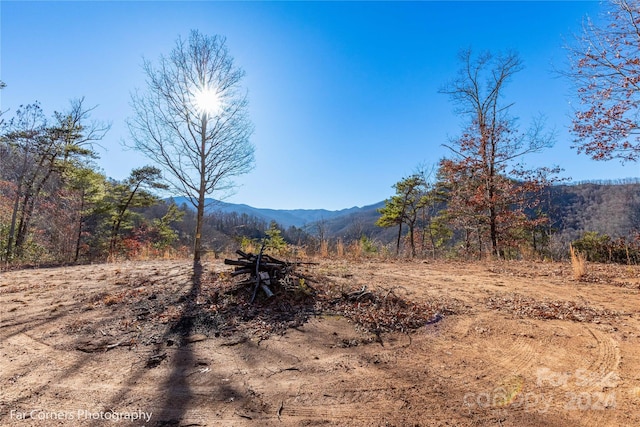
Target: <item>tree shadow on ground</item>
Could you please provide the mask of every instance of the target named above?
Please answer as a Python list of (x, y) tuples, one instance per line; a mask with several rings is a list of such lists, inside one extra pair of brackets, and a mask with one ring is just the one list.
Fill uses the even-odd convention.
[(163, 343), (171, 343), (170, 336), (179, 336), (178, 348), (171, 359), (171, 373), (160, 387), (164, 392), (164, 400), (161, 404), (161, 412), (156, 416), (155, 426), (167, 426), (178, 425), (182, 422), (194, 396), (188, 381), (185, 366), (194, 366), (196, 362), (190, 339), (194, 331), (195, 321), (199, 316), (201, 309), (197, 303), (202, 289), (203, 267), (201, 263), (197, 262), (193, 264), (193, 273), (191, 279), (191, 287), (188, 293), (184, 298), (185, 304), (179, 318), (167, 330), (161, 341), (156, 346), (156, 351), (147, 361), (146, 367), (151, 368), (160, 363), (167, 354), (162, 352)]
[[(160, 412), (153, 416), (156, 426), (171, 426), (183, 423), (196, 398), (190, 382), (188, 370), (198, 364), (192, 342), (200, 336), (230, 338), (244, 340), (250, 336), (262, 339), (273, 333), (281, 333), (290, 328), (302, 325), (315, 313), (315, 301), (307, 295), (289, 294), (278, 286), (274, 288), (275, 297), (267, 298), (261, 295), (252, 303), (253, 290), (245, 285), (224, 279), (219, 279), (211, 272), (205, 273), (202, 265), (194, 264), (189, 293), (178, 297), (184, 306), (179, 317), (172, 322), (147, 362), (146, 368), (151, 368), (161, 363), (166, 355), (163, 347), (168, 343), (178, 346), (170, 358), (171, 372), (160, 387), (165, 397), (159, 404)], [(242, 392), (220, 381), (211, 392), (222, 400), (233, 399), (241, 400), (245, 398)]]
[[(161, 286), (155, 286), (152, 295), (143, 294), (120, 306), (117, 312), (122, 316), (130, 318), (141, 312), (146, 313), (142, 319), (146, 323), (156, 323), (145, 331), (152, 346), (143, 362), (129, 377), (126, 382), (102, 409), (106, 412), (133, 398), (139, 381), (150, 374), (150, 370), (168, 363), (169, 373), (160, 377), (156, 390), (157, 397), (145, 409), (147, 414), (152, 414), (151, 426), (168, 426), (181, 425), (196, 397), (188, 378), (197, 362), (192, 339), (197, 328), (209, 317), (204, 307), (200, 304), (204, 271), (203, 265), (194, 263), (188, 282), (173, 283), (180, 275), (168, 280), (163, 280)], [(223, 396), (241, 396), (240, 392), (219, 381), (211, 392)], [(160, 323), (157, 316), (166, 310), (177, 307), (181, 309), (168, 323)], [(152, 286), (155, 284), (145, 282), (144, 286)], [(135, 286), (140, 283), (133, 283), (129, 286)], [(155, 332), (161, 332), (158, 337)], [(175, 291), (181, 292), (177, 296)]]

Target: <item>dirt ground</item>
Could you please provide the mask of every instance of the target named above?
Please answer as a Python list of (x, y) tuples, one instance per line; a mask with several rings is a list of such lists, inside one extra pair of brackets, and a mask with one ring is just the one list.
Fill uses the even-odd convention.
[[(510, 262), (326, 261), (304, 267), (305, 280), (298, 280), (296, 292), (250, 304), (221, 260), (211, 260), (196, 275), (188, 261), (150, 261), (9, 271), (0, 273), (0, 425), (5, 426), (298, 426), (302, 425), (379, 426), (640, 426), (640, 360), (639, 267), (590, 265), (583, 281), (573, 280), (570, 264)], [(375, 298), (347, 298), (358, 293)]]

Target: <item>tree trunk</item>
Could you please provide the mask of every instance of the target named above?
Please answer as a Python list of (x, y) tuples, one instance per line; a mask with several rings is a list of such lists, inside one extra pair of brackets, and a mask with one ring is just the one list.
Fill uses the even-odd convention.
[(496, 210), (495, 206), (491, 206), (490, 211), (490, 234), (492, 246), (492, 253), (495, 257), (499, 255), (498, 248), (498, 244), (497, 219)]
[(429, 235), (432, 248), (432, 258), (435, 259), (436, 259), (436, 243), (435, 238), (431, 224), (431, 222), (429, 222)]
[(81, 194), (81, 202), (79, 211), (78, 224), (78, 230), (76, 238), (75, 246), (75, 250), (73, 262), (77, 264), (79, 257), (80, 247), (82, 234), (84, 219), (84, 214), (83, 214), (85, 203), (85, 199), (86, 195), (84, 189), (82, 189)]
[(6, 261), (10, 262), (13, 254), (13, 240), (15, 235), (17, 216), (18, 211), (20, 202), (20, 192), (19, 188), (16, 192), (16, 198), (15, 198), (8, 238), (6, 250)]
[(411, 245), (411, 250), (412, 258), (415, 258), (416, 254), (415, 246), (414, 233), (414, 225), (415, 224), (411, 223), (409, 225), (409, 230)]
[(198, 266), (201, 265), (202, 242), (202, 232), (204, 216), (205, 202), (206, 182), (205, 178), (206, 172), (206, 146), (207, 118), (207, 114), (203, 113), (201, 121), (200, 163), (200, 186), (199, 186), (197, 210), (195, 235), (194, 244), (194, 266)]
[(402, 229), (402, 222), (399, 223), (399, 228), (397, 240), (397, 247), (396, 254), (398, 257), (399, 253), (400, 243), (401, 239)]
[(201, 261), (202, 243), (202, 227), (204, 216), (205, 199), (204, 195), (204, 191), (200, 190), (198, 200), (196, 220), (196, 226), (194, 244), (194, 265), (200, 265)]
[[(16, 253), (19, 257), (23, 255), (23, 251), (34, 210), (36, 201), (45, 185), (54, 171), (54, 163), (56, 156), (51, 156), (48, 171), (36, 185), (35, 177), (25, 190), (25, 196), (15, 242)], [(39, 163), (44, 165), (44, 162)]]
[(142, 182), (138, 182), (134, 187), (125, 203), (118, 213), (118, 214), (112, 226), (112, 230), (111, 234), (109, 254), (110, 257), (114, 255), (117, 243), (117, 239), (122, 222), (129, 207), (135, 195), (141, 186)]
[(33, 212), (35, 209), (35, 203), (37, 195), (34, 194), (30, 197), (25, 199), (17, 229), (15, 244), (15, 254), (20, 257), (24, 254), (24, 246), (26, 242), (27, 238), (28, 229), (30, 225)]

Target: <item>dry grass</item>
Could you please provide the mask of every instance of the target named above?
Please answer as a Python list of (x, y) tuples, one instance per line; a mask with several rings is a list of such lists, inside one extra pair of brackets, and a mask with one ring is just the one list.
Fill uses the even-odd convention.
[(343, 258), (345, 255), (345, 247), (342, 239), (338, 239), (336, 247), (336, 253), (339, 258)]
[(349, 247), (350, 249), (350, 253), (354, 259), (359, 259), (361, 258), (363, 253), (362, 248), (362, 246), (359, 240), (355, 240)]
[(570, 247), (570, 254), (573, 276), (574, 280), (579, 280), (583, 279), (586, 275), (586, 262), (585, 258), (583, 254), (575, 250), (571, 244)]
[(325, 239), (324, 238), (321, 242), (320, 247), (320, 255), (321, 257), (326, 259), (329, 258), (329, 241)]

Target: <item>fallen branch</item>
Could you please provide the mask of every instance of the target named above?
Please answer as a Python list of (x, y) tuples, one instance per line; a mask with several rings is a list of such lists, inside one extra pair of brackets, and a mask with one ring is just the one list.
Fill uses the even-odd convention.
[(243, 285), (252, 285), (252, 296), (250, 302), (253, 303), (259, 290), (263, 291), (267, 298), (273, 297), (274, 293), (271, 286), (279, 285), (285, 288), (292, 283), (291, 274), (296, 265), (307, 264), (318, 264), (310, 262), (296, 262), (292, 263), (280, 260), (264, 253), (265, 245), (263, 244), (258, 254), (256, 255), (238, 250), (235, 252), (241, 257), (237, 259), (225, 259), (224, 262), (227, 265), (235, 266), (235, 270), (230, 275), (235, 276), (246, 274), (250, 274), (249, 278), (241, 283)]
[(281, 400), (280, 405), (277, 411), (277, 416), (280, 421), (281, 414), (283, 409), (284, 409), (283, 400), (282, 402)]

